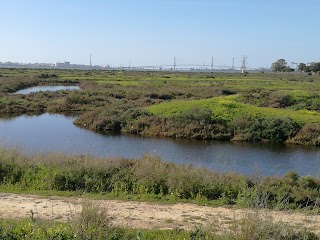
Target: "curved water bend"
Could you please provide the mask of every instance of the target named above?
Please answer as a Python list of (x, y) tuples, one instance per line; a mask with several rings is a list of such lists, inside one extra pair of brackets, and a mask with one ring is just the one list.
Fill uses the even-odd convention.
[(62, 86), (37, 86), (24, 89), (20, 90), (14, 93), (17, 94), (26, 94), (39, 92), (50, 91), (52, 92), (53, 91), (70, 90), (72, 91), (76, 90), (80, 90), (80, 87), (78, 86), (64, 86), (60, 85)]
[(290, 171), (295, 171), (302, 175), (320, 176), (320, 157), (319, 148), (273, 144), (268, 144), (210, 141), (202, 141), (179, 139), (157, 138), (144, 138), (136, 136), (120, 135), (104, 135), (74, 126), (72, 122), (75, 118), (55, 114), (50, 116), (48, 113), (38, 116), (31, 116), (23, 115), (18, 117), (6, 118), (0, 119), (0, 143), (9, 146), (20, 146), (26, 151), (30, 153), (39, 152), (58, 152), (85, 154), (88, 153), (101, 157), (116, 157), (137, 158), (147, 153), (159, 156), (164, 160), (182, 164), (191, 164), (221, 171), (231, 171), (243, 173), (249, 175), (258, 173), (262, 175), (282, 175)]

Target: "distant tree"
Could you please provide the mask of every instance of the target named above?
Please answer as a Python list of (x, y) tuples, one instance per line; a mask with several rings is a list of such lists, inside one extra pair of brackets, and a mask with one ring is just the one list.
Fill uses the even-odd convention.
[(320, 62), (311, 62), (313, 63), (309, 63), (308, 66), (304, 63), (299, 63), (297, 67), (298, 69), (298, 71), (303, 72), (309, 73), (312, 72), (316, 72), (314, 73), (320, 72)]
[(286, 67), (281, 71), (284, 72), (294, 72), (294, 69), (288, 66)]
[(314, 62), (309, 65), (310, 71), (315, 72), (319, 72), (320, 70), (320, 62)]
[(305, 71), (306, 67), (307, 67), (305, 63), (299, 63), (298, 67), (298, 71), (302, 72)]
[(276, 62), (272, 63), (271, 70), (274, 72), (286, 72), (288, 70), (287, 61), (286, 63), (285, 59), (278, 59)]
[(309, 73), (311, 72), (310, 66), (306, 66), (304, 70), (304, 72)]

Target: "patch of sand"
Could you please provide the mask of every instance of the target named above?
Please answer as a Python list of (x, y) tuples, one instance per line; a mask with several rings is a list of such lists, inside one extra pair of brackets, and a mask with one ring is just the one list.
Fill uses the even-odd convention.
[(240, 209), (221, 207), (212, 208), (214, 207), (199, 206), (191, 204), (180, 204), (164, 205), (152, 203), (111, 200), (89, 200), (77, 198), (49, 197), (43, 197), (31, 195), (22, 195), (7, 193), (0, 193), (0, 218), (26, 218), (31, 217), (52, 220), (66, 221), (74, 219), (81, 211), (82, 204), (89, 201), (93, 204), (105, 209), (113, 221), (113, 225), (124, 227), (144, 228), (153, 229), (171, 229), (175, 228), (184, 229), (190, 229), (195, 226), (211, 224), (223, 229), (227, 229), (230, 223), (245, 217), (251, 214), (259, 214), (259, 218), (265, 218), (270, 219), (270, 221), (287, 223), (294, 226), (307, 228), (320, 235), (320, 215), (308, 215), (301, 213), (294, 213), (279, 211)]

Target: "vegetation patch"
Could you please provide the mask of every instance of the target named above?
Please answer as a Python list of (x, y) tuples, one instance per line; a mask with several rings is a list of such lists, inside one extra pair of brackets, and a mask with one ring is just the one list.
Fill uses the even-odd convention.
[(159, 104), (148, 107), (148, 110), (152, 113), (156, 115), (168, 117), (180, 115), (189, 110), (193, 108), (206, 108), (212, 110), (212, 117), (219, 120), (228, 122), (240, 117), (246, 116), (257, 117), (289, 117), (301, 124), (309, 122), (320, 123), (320, 113), (313, 111), (302, 110), (300, 111), (296, 111), (288, 109), (268, 108), (262, 108), (247, 104), (240, 103), (235, 100), (236, 96), (229, 96), (227, 97), (218, 97), (210, 99), (203, 100), (183, 101), (177, 101)]
[(30, 156), (25, 155), (18, 151), (0, 148), (0, 187), (8, 190), (35, 191), (61, 191), (80, 194), (84, 193), (106, 195), (117, 197), (129, 197), (139, 199), (147, 199), (157, 201), (182, 201), (215, 205), (219, 204), (276, 209), (304, 209), (319, 212), (319, 204), (320, 180), (309, 176), (301, 177), (292, 171), (283, 177), (267, 177), (260, 179), (233, 173), (220, 173), (200, 168), (195, 168), (189, 165), (181, 165), (165, 162), (156, 157), (147, 155), (139, 159), (97, 159), (91, 156), (82, 156), (58, 154), (45, 154)]
[[(314, 134), (308, 135), (308, 140), (303, 140), (301, 130), (307, 124), (313, 124), (317, 127), (320, 123), (320, 94), (320, 75), (310, 75), (303, 73), (294, 74), (288, 73), (275, 73), (235, 74), (208, 72), (204, 73), (170, 72), (108, 71), (96, 71), (40, 69), (0, 69), (0, 113), (10, 113), (15, 114), (48, 112), (52, 113), (77, 112), (84, 113), (74, 122), (78, 126), (105, 133), (109, 132), (171, 137), (178, 138), (213, 139), (245, 141), (262, 141), (283, 142), (299, 144), (319, 145), (318, 136)], [(40, 92), (26, 95), (11, 94), (16, 91), (27, 86), (46, 85), (56, 84), (65, 85), (76, 84), (80, 86), (81, 90), (77, 91)], [(295, 137), (299, 131), (300, 137)]]
[[(305, 130), (298, 131), (306, 124), (313, 123), (314, 128), (318, 128), (320, 121), (320, 113), (313, 111), (258, 107), (252, 105), (236, 102), (237, 96), (229, 96), (227, 97), (216, 97), (211, 99), (187, 101), (174, 101), (151, 106), (147, 108), (151, 113), (163, 119), (174, 119), (173, 121), (181, 126), (188, 126), (187, 123), (179, 122), (179, 119), (186, 119), (190, 122), (202, 132), (206, 132), (207, 134), (202, 134), (200, 138), (217, 139), (230, 139), (240, 141), (261, 141), (284, 142), (309, 145), (319, 145), (319, 139), (320, 135), (318, 131), (314, 131), (313, 134), (308, 134), (308, 140), (304, 140), (300, 136), (307, 131)], [(199, 115), (197, 121), (192, 115), (196, 111), (203, 113)], [(178, 132), (174, 127), (170, 127), (171, 131)], [(299, 132), (298, 136), (295, 135)], [(196, 109), (202, 109), (201, 111)]]
[(34, 219), (16, 220), (0, 220), (0, 239), (37, 239), (41, 240), (52, 239), (76, 239), (87, 240), (91, 239), (102, 240), (114, 240), (133, 239), (150, 240), (148, 239), (161, 240), (165, 239), (172, 240), (182, 240), (186, 239), (195, 240), (201, 240), (205, 239), (216, 240), (227, 240), (232, 239), (236, 240), (249, 239), (255, 240), (268, 239), (275, 239), (290, 240), (294, 239), (315, 240), (320, 239), (316, 234), (305, 229), (301, 228), (296, 229), (283, 223), (276, 224), (253, 215), (246, 217), (239, 221), (233, 220), (230, 224), (229, 229), (225, 229), (225, 226), (216, 223), (212, 223), (205, 227), (197, 226), (190, 230), (183, 230), (177, 227), (173, 230), (156, 230), (146, 229), (124, 228), (113, 226), (112, 220), (109, 216), (102, 212), (102, 209), (85, 204), (79, 216), (66, 223)]

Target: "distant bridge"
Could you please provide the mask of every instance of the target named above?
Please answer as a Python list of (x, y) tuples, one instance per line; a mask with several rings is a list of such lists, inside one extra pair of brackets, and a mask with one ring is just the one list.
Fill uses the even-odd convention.
[[(127, 70), (152, 70), (157, 71), (155, 70), (162, 71), (169, 71), (167, 70), (174, 71), (232, 71), (236, 72), (241, 71), (241, 67), (233, 67), (233, 68), (229, 66), (208, 65), (190, 64), (184, 64), (182, 65), (156, 65), (136, 66), (127, 66), (113, 67), (115, 68)], [(261, 71), (261, 69), (247, 68), (245, 69), (248, 71)]]

